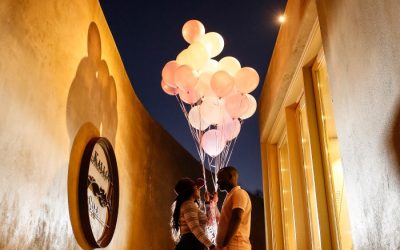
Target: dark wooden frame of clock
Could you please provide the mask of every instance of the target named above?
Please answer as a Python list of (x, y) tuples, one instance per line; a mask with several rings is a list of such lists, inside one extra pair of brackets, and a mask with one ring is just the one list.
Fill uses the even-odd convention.
[[(79, 212), (82, 229), (89, 245), (94, 248), (104, 248), (109, 244), (113, 236), (115, 229), (118, 215), (119, 191), (119, 185), (117, 165), (116, 158), (111, 144), (105, 137), (97, 137), (91, 139), (85, 148), (81, 163), (79, 177), (78, 192)], [(87, 190), (90, 184), (88, 173), (93, 150), (96, 144), (100, 145), (104, 152), (106, 157), (108, 166), (110, 183), (109, 190), (106, 190), (106, 200), (111, 202), (107, 206), (108, 211), (106, 220), (105, 224), (110, 226), (108, 227), (105, 226), (103, 233), (97, 241), (95, 238), (91, 229)]]

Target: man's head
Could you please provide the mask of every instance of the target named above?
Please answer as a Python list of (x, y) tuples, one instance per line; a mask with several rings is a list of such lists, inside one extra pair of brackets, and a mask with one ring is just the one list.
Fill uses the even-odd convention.
[(233, 187), (237, 186), (237, 182), (238, 180), (239, 174), (236, 168), (232, 166), (228, 166), (219, 170), (217, 174), (217, 182), (220, 190), (229, 192)]

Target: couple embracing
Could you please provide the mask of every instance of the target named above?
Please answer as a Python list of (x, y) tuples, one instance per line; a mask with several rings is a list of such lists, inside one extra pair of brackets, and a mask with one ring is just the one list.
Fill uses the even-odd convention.
[[(177, 240), (177, 244), (174, 250), (203, 250), (208, 249), (221, 250), (251, 250), (251, 245), (249, 239), (250, 232), (251, 210), (251, 202), (248, 193), (238, 186), (238, 179), (239, 175), (237, 169), (231, 166), (220, 169), (217, 175), (217, 182), (220, 190), (227, 192), (220, 214), (217, 207), (218, 197), (217, 193), (210, 197), (209, 193), (205, 193), (206, 214), (201, 210), (199, 201), (200, 197), (200, 188), (204, 186), (204, 182), (201, 178), (194, 181), (189, 178), (182, 178), (175, 186), (175, 192), (177, 195), (174, 204), (172, 219), (172, 230), (173, 234)], [(217, 235), (215, 244), (208, 238), (205, 232), (205, 227), (213, 214), (217, 218), (218, 226)]]

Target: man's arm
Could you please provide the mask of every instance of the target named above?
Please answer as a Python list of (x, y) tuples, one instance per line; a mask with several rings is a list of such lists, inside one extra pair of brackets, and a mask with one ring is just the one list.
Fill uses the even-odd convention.
[(223, 242), (222, 246), (218, 246), (221, 247), (223, 247), (227, 245), (231, 240), (233, 236), (237, 231), (239, 227), (241, 220), (242, 220), (242, 216), (244, 212), (244, 210), (240, 208), (234, 208), (232, 211), (232, 215), (231, 219), (229, 223), (228, 229)]

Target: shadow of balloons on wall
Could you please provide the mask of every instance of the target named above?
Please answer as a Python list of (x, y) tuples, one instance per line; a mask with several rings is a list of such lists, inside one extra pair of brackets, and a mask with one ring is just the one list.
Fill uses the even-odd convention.
[(101, 60), (101, 42), (99, 30), (96, 24), (93, 21), (89, 26), (88, 33), (87, 48), (88, 56), (83, 58), (80, 62), (77, 69), (75, 77), (72, 82), (68, 95), (66, 117), (67, 127), (71, 144), (74, 140), (76, 134), (83, 124), (90, 122), (100, 131), (100, 136), (106, 137), (114, 147), (118, 123), (117, 104), (117, 93), (114, 79), (110, 74), (106, 60)]
[(396, 115), (394, 117), (392, 129), (390, 136), (390, 146), (394, 152), (397, 166), (397, 174), (400, 175), (400, 101), (397, 106), (397, 112), (393, 115)]

